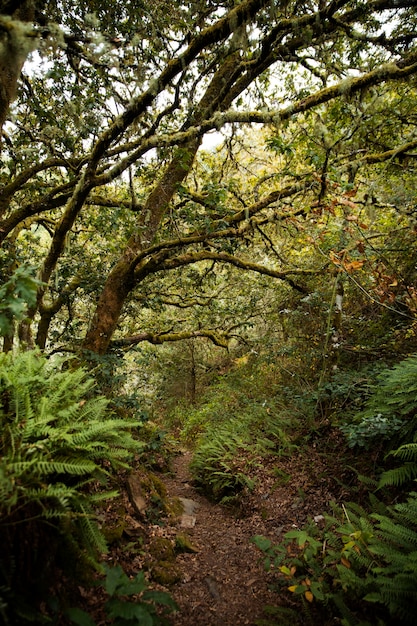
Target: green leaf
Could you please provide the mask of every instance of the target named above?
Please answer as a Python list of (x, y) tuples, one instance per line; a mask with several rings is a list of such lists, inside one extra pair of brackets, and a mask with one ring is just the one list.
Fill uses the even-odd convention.
[(65, 611), (65, 615), (70, 619), (72, 623), (76, 624), (78, 626), (96, 626), (96, 624), (89, 614), (82, 610), (76, 607), (70, 608)]
[(173, 609), (174, 610), (178, 609), (178, 606), (171, 596), (171, 595), (165, 592), (149, 590), (149, 591), (144, 592), (142, 596), (143, 600), (150, 601), (156, 604), (164, 605)]
[(259, 535), (258, 535), (251, 538), (251, 542), (255, 544), (261, 551), (266, 551), (270, 549), (272, 545), (272, 542), (267, 538), (263, 536)]
[(142, 604), (131, 602), (127, 602), (117, 598), (111, 598), (106, 604), (107, 615), (111, 618), (121, 618), (127, 621), (131, 621), (132, 625), (137, 624), (141, 626), (154, 626), (154, 621), (152, 615), (148, 607)]
[(305, 545), (305, 543), (311, 539), (306, 531), (300, 530), (293, 530), (286, 533), (285, 532), (285, 537), (291, 539), (296, 539), (297, 541), (298, 546), (301, 547)]
[(105, 589), (108, 594), (112, 596), (119, 591), (120, 586), (125, 585), (129, 585), (131, 581), (125, 573), (120, 565), (117, 565), (113, 567), (106, 567), (106, 572)]

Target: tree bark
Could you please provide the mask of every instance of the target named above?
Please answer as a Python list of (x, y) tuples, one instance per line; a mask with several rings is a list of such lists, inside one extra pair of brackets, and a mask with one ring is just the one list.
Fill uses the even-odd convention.
[(31, 0), (22, 0), (14, 2), (0, 2), (0, 14), (2, 18), (0, 25), (0, 131), (2, 130), (7, 117), (10, 105), (16, 94), (18, 80), (23, 66), (29, 53), (34, 47), (34, 37), (30, 35), (27, 29), (23, 28), (23, 24), (34, 21), (35, 15), (35, 3)]
[[(139, 253), (151, 245), (168, 207), (180, 184), (187, 176), (190, 171), (202, 139), (198, 137), (182, 147), (177, 149), (166, 171), (149, 196), (145, 205), (140, 214), (137, 230), (130, 239), (121, 258), (110, 273), (101, 294), (89, 329), (82, 346), (84, 351), (103, 354), (107, 351), (113, 334), (116, 329), (123, 306), (126, 299), (137, 283), (136, 260)], [(213, 78), (200, 102), (197, 110), (189, 124), (197, 124), (217, 110), (221, 110), (229, 103), (228, 99), (230, 88), (240, 71), (238, 52), (228, 57)]]

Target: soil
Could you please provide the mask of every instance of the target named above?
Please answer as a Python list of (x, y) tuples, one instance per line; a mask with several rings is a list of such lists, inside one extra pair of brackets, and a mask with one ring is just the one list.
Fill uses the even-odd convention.
[[(266, 573), (261, 562), (263, 556), (250, 540), (254, 535), (263, 535), (278, 543), (284, 533), (291, 529), (301, 527), (307, 520), (329, 509), (329, 502), (341, 497), (339, 485), (332, 485), (334, 477), (318, 453), (306, 460), (303, 456), (291, 458), (291, 475), (288, 474), (288, 461), (273, 459), (258, 469), (257, 486), (254, 491), (243, 496), (239, 510), (229, 509), (209, 501), (193, 487), (188, 467), (192, 455), (187, 452), (174, 460), (175, 477), (165, 480), (169, 495), (192, 499), (198, 503), (195, 526), (187, 531), (193, 543), (200, 550), (195, 554), (183, 554), (177, 557), (182, 573), (181, 581), (169, 589), (181, 609), (173, 620), (173, 626), (229, 626), (252, 625), (265, 616), (264, 607), (270, 605), (291, 605), (291, 596), (279, 597), (271, 576)], [(277, 468), (288, 479), (277, 480)]]
[[(146, 571), (152, 587), (169, 592), (180, 608), (171, 619), (172, 626), (226, 626), (255, 625), (265, 618), (264, 606), (291, 606), (291, 594), (286, 591), (278, 592), (271, 574), (265, 572), (262, 562), (262, 554), (250, 540), (256, 535), (264, 535), (277, 544), (288, 530), (302, 527), (308, 519), (313, 519), (330, 509), (330, 501), (345, 501), (354, 480), (354, 474), (341, 459), (337, 452), (339, 441), (329, 439), (325, 451), (319, 441), (290, 457), (282, 458), (273, 456), (254, 467), (255, 489), (241, 495), (238, 507), (231, 508), (211, 502), (194, 486), (189, 470), (191, 452), (184, 450), (176, 454), (172, 461), (169, 473), (159, 473), (158, 477), (165, 486), (167, 501), (178, 503), (178, 497), (193, 501), (194, 511), (184, 517), (181, 513), (156, 515), (153, 524), (147, 510), (147, 519), (134, 510), (125, 491), (117, 505), (111, 505), (103, 520), (103, 527), (118, 528), (118, 519), (123, 516), (123, 525), (118, 537), (113, 542), (107, 560), (111, 563), (119, 563), (128, 575), (133, 576), (142, 569)], [(175, 553), (174, 580), (163, 583), (155, 579), (151, 561), (152, 548), (161, 537), (174, 545), (179, 534), (187, 536), (192, 551)], [(90, 591), (80, 588), (84, 596), (84, 604), (99, 626), (106, 623), (102, 610), (105, 599), (97, 590)]]

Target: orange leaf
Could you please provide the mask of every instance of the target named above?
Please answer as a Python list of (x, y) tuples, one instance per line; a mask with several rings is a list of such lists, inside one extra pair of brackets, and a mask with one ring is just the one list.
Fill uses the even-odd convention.
[(305, 595), (306, 600), (311, 603), (312, 601), (313, 603), (313, 595), (311, 591), (306, 591), (304, 595)]
[(297, 585), (291, 585), (293, 586), (289, 586), (288, 589), (291, 592), (295, 592), (295, 591), (297, 587)]
[(344, 196), (349, 197), (354, 197), (357, 193), (358, 188), (357, 187), (350, 190), (346, 191), (345, 190)]
[(344, 557), (341, 558), (341, 562), (346, 568), (350, 569), (351, 565), (351, 564), (348, 559), (347, 559)]
[(353, 261), (346, 263), (343, 264), (344, 269), (349, 272), (350, 271), (359, 269), (363, 267), (364, 263), (364, 261), (363, 260)]

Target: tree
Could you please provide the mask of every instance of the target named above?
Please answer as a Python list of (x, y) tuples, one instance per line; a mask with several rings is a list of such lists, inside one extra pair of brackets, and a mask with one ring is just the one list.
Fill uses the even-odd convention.
[[(365, 196), (368, 173), (388, 164), (394, 168), (414, 161), (416, 144), (413, 101), (417, 63), (415, 0), (376, 0), (364, 3), (348, 0), (279, 3), (269, 0), (194, 2), (114, 3), (109, 9), (92, 0), (88, 2), (35, 2), (31, 28), (15, 29), (25, 19), (11, 9), (12, 3), (2, 2), (2, 59), (11, 54), (13, 73), (0, 64), (0, 78), (4, 86), (0, 109), (4, 112), (12, 99), (24, 54), (38, 41), (37, 67), (28, 68), (20, 81), (18, 96), (3, 127), (2, 182), (0, 236), (5, 251), (4, 272), (27, 257), (37, 256), (41, 285), (20, 337), (31, 346), (35, 320), (37, 324), (36, 344), (45, 347), (54, 319), (56, 327), (72, 323), (72, 303), (82, 300), (85, 319), (76, 330), (85, 333), (80, 346), (85, 350), (104, 355), (115, 338), (120, 343), (168, 340), (167, 334), (136, 331), (123, 338), (122, 313), (131, 305), (140, 306), (141, 294), (155, 277), (195, 265), (230, 266), (276, 278), (304, 295), (308, 276), (326, 271), (329, 259), (316, 266), (287, 264), (277, 253), (268, 231), (277, 224), (290, 224), (295, 218), (321, 214), (338, 205), (349, 207), (347, 193), (357, 185)], [(238, 190), (231, 176), (223, 183), (224, 172), (235, 157), (240, 128), (256, 125), (272, 129), (267, 144), (280, 158), (269, 170), (257, 164), (249, 181), (250, 189)], [(226, 134), (226, 148), (202, 189), (195, 175), (204, 158), (200, 152), (204, 136), (215, 130)], [(172, 338), (205, 336), (221, 346), (227, 343), (227, 333), (199, 327)], [(304, 164), (291, 160), (293, 137), (308, 157)], [(93, 253), (89, 240), (99, 241), (102, 251)], [(15, 32), (22, 46), (12, 47)], [(251, 244), (263, 242), (264, 253)], [(381, 125), (383, 102), (386, 114)]]

